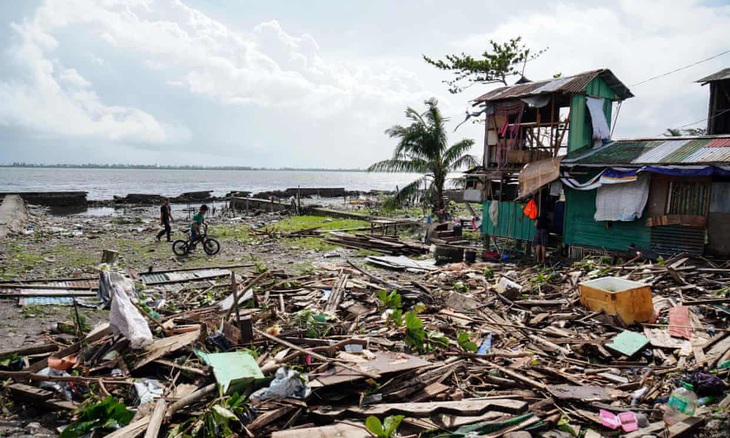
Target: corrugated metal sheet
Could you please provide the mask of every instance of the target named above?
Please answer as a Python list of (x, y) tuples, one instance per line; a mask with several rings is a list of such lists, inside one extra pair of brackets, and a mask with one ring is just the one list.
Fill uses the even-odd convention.
[(720, 138), (712, 140), (709, 144), (708, 142), (707, 147), (730, 147), (730, 138)]
[(658, 162), (663, 158), (674, 153), (689, 142), (689, 139), (684, 141), (667, 141), (660, 144), (647, 152), (646, 152), (632, 162), (636, 164), (654, 163)]
[(682, 147), (670, 154), (669, 154), (661, 159), (661, 163), (679, 163), (686, 162), (687, 158), (702, 148), (707, 146), (708, 142), (701, 140), (691, 140)]
[(569, 83), (575, 79), (572, 77), (568, 77), (564, 78), (559, 78), (548, 82), (533, 91), (533, 94), (548, 93), (554, 92), (559, 90), (565, 86)]
[(730, 163), (730, 136), (692, 138), (680, 137), (670, 137), (663, 139), (617, 140), (596, 150), (587, 151), (583, 150), (570, 154), (562, 160), (564, 165), (589, 165), (598, 166), (605, 165), (638, 164), (644, 165), (651, 164), (667, 164)]
[(473, 100), (477, 103), (523, 97), (542, 94), (557, 93), (583, 93), (591, 82), (598, 77), (602, 78), (620, 100), (623, 100), (634, 96), (629, 90), (608, 68), (580, 73), (572, 76), (542, 81), (520, 84), (494, 89)]
[(98, 289), (99, 284), (98, 280), (71, 280), (69, 281), (50, 281), (46, 282), (42, 281), (37, 281), (26, 283), (29, 285), (33, 285), (37, 289), (41, 288), (65, 290), (71, 289), (76, 290), (94, 290)]
[(191, 271), (168, 272), (164, 273), (145, 273), (140, 275), (142, 282), (147, 285), (151, 285), (160, 283), (192, 281), (198, 279), (207, 279), (230, 275), (230, 271), (223, 269), (203, 269)]
[(707, 146), (700, 149), (687, 157), (686, 161), (689, 162), (703, 163), (724, 162), (730, 162), (730, 147), (713, 147)]
[(715, 73), (705, 77), (696, 81), (698, 83), (706, 83), (721, 80), (730, 79), (730, 66), (729, 68), (725, 68)]
[(670, 226), (659, 226), (651, 228), (651, 249), (662, 255), (668, 255), (685, 252), (691, 255), (702, 255), (704, 251), (705, 233), (704, 229), (691, 228), (675, 225)]

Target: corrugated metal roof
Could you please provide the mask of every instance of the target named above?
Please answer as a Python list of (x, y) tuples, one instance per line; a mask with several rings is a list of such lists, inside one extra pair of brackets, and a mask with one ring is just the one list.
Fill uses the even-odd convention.
[(600, 69), (581, 73), (571, 76), (541, 81), (524, 83), (498, 88), (491, 91), (473, 100), (477, 103), (538, 95), (542, 94), (559, 93), (563, 93), (567, 94), (584, 92), (589, 83), (597, 77), (601, 77), (616, 94), (621, 101), (634, 96), (629, 89), (608, 69)]
[(715, 73), (700, 79), (695, 82), (704, 84), (710, 82), (721, 80), (730, 79), (730, 67), (721, 70)]
[(659, 139), (617, 140), (595, 150), (581, 151), (569, 155), (562, 160), (563, 164), (570, 165), (586, 165), (590, 166), (613, 165), (683, 164), (720, 163), (726, 164), (730, 163), (730, 136), (721, 136), (717, 137), (670, 137)]

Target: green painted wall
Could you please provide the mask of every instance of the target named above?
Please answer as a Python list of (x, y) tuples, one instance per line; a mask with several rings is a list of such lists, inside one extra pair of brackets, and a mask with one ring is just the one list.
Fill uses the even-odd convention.
[[(499, 236), (531, 241), (535, 232), (535, 226), (534, 221), (530, 220), (522, 211), (524, 204), (516, 202), (485, 201), (483, 205), (483, 211), (482, 232), (491, 236)], [(498, 225), (495, 227), (489, 217), (489, 207), (492, 202), (498, 202)]]
[(612, 102), (618, 98), (602, 78), (596, 78), (587, 85), (585, 95), (579, 94), (574, 95), (571, 100), (570, 123), (570, 129), (568, 141), (568, 151), (571, 152), (587, 146), (591, 144), (591, 138), (592, 134), (588, 111), (586, 107), (586, 96), (599, 97), (605, 98), (604, 109), (609, 126), (611, 125), (612, 109)]
[(594, 221), (595, 207), (595, 202), (597, 190), (581, 191), (565, 188), (566, 195), (563, 243), (612, 250), (625, 250), (632, 242), (639, 247), (648, 248), (650, 244), (651, 228), (645, 226), (646, 214), (642, 214), (642, 218), (629, 222), (611, 222), (611, 228), (607, 228), (604, 221), (598, 222)]

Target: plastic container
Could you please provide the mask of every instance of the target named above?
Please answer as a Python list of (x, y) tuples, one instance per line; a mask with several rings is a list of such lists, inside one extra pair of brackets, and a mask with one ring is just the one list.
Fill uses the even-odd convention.
[(681, 386), (675, 389), (671, 394), (668, 400), (664, 416), (664, 423), (670, 426), (679, 422), (686, 418), (693, 416), (696, 410), (698, 398), (694, 392), (691, 384), (685, 382), (681, 382)]
[(579, 283), (580, 299), (581, 304), (594, 311), (604, 311), (610, 315), (618, 315), (625, 324), (629, 325), (639, 322), (645, 322), (650, 320), (654, 312), (651, 289), (648, 285), (616, 277), (605, 277)]

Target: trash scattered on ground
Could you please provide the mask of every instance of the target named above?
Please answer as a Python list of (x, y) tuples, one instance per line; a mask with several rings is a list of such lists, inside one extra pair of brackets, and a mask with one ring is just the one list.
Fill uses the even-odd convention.
[[(156, 272), (102, 270), (98, 279), (45, 279), (0, 283), (0, 294), (19, 299), (31, 297), (16, 291), (57, 291), (47, 296), (86, 300), (110, 309), (107, 323), (88, 330), (72, 319), (62, 341), (48, 339), (39, 344), (0, 352), (0, 377), (8, 381), (6, 396), (18, 403), (28, 402), (66, 413), (63, 436), (81, 436), (95, 430), (117, 436), (250, 436), (368, 436), (368, 432), (428, 436), (568, 436), (599, 436), (619, 432), (638, 437), (668, 430), (674, 434), (723, 429), (728, 423), (730, 360), (729, 294), (730, 263), (678, 255), (663, 261), (613, 265), (597, 257), (538, 268), (502, 262), (460, 262), (436, 266), (433, 259), (420, 260), (404, 257), (426, 254), (427, 246), (382, 235), (325, 234), (311, 229), (293, 237), (322, 235), (326, 241), (383, 254), (355, 264), (345, 256), (331, 259), (304, 272), (291, 273), (265, 266), (213, 266)], [(627, 307), (618, 295), (632, 295)]]

